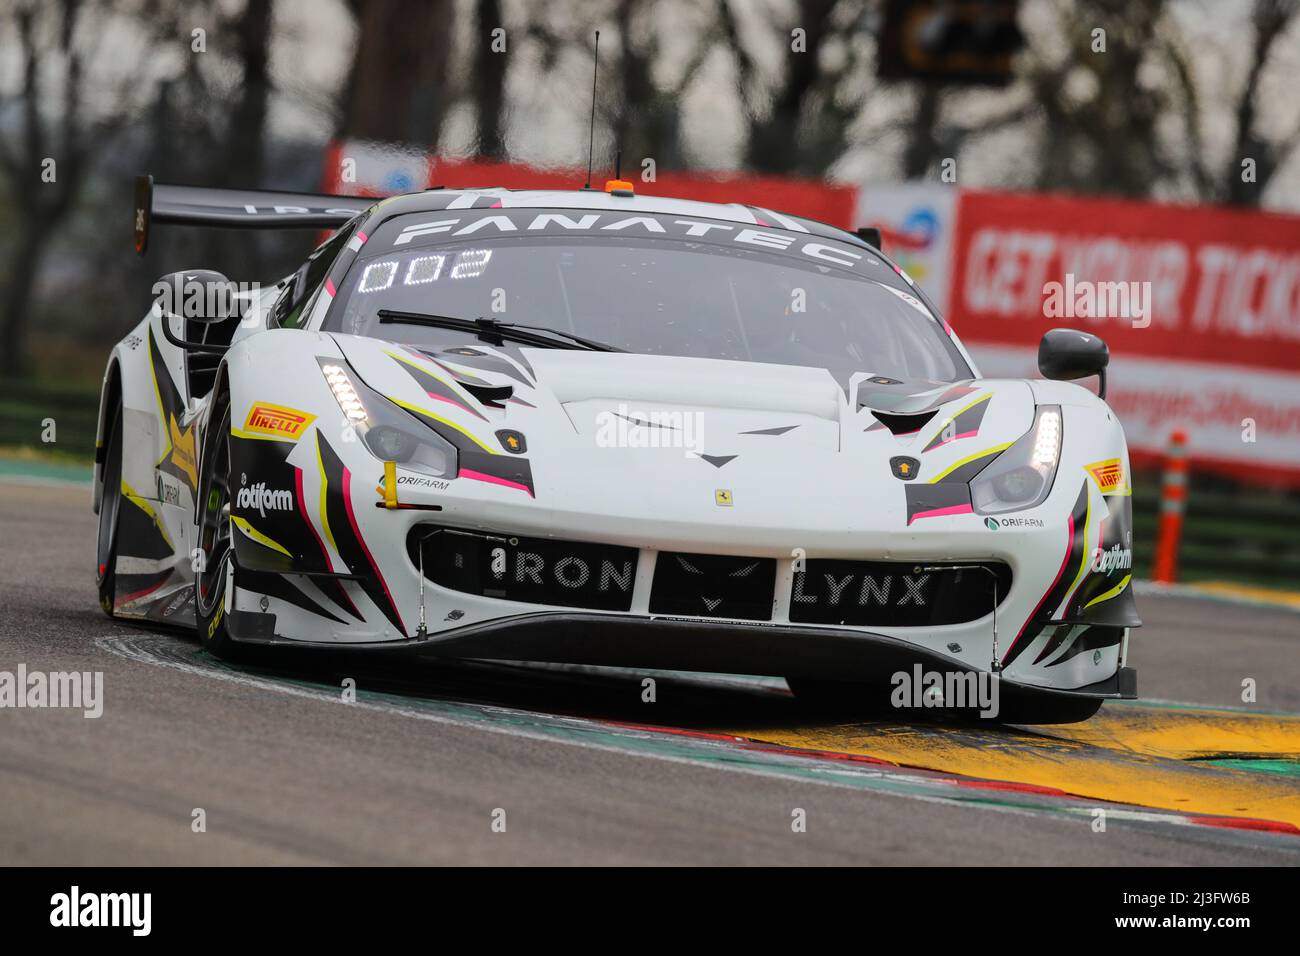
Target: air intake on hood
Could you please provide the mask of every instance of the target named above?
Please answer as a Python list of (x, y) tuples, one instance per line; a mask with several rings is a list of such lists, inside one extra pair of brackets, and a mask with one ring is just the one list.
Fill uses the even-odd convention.
[(937, 414), (938, 408), (912, 414), (900, 414), (871, 410), (871, 414), (894, 435), (911, 434), (920, 430)]

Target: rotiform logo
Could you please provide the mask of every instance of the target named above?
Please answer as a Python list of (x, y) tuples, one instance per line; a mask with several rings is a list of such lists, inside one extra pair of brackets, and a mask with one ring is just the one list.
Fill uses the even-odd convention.
[(1131, 549), (1122, 548), (1118, 543), (1107, 550), (1100, 548), (1094, 549), (1094, 559), (1092, 563), (1092, 570), (1096, 572), (1108, 572), (1116, 570), (1130, 570), (1132, 565)]
[(242, 509), (256, 509), (264, 518), (267, 509), (275, 511), (292, 509), (294, 505), (293, 496), (289, 490), (275, 490), (267, 488), (264, 482), (258, 482), (252, 485), (239, 489), (236, 501), (238, 507)]
[(151, 893), (82, 893), (77, 885), (73, 885), (68, 893), (55, 893), (50, 900), (51, 905), (50, 924), (54, 927), (130, 927), (134, 936), (148, 936), (151, 931)]

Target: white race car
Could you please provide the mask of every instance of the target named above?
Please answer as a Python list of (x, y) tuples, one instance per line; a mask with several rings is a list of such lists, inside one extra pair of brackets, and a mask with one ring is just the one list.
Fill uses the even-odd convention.
[(867, 698), (900, 669), (998, 676), (1005, 720), (1052, 722), (1087, 718), (1108, 698), (1135, 697), (1135, 672), (1126, 663), (1129, 629), (1139, 624), (1132, 594), (1129, 466), (1123, 430), (1104, 400), (1067, 379), (1103, 375), (1108, 353), (1100, 339), (1071, 329), (1048, 332), (1039, 353), (1044, 380), (986, 379), (923, 293), (873, 242), (824, 224), (751, 206), (636, 196), (628, 183), (571, 191), (433, 190), (381, 200), (159, 186), (137, 181), (136, 247), (144, 252), (153, 223), (336, 228), (295, 273), (269, 288), (246, 288), (205, 270), (160, 279), (153, 309), (111, 352), (102, 390), (94, 501), (100, 517), (97, 560), (101, 602), (110, 615), (195, 626), (204, 648), (225, 656), (260, 645), (366, 648), (378, 653), (782, 675), (800, 695)]

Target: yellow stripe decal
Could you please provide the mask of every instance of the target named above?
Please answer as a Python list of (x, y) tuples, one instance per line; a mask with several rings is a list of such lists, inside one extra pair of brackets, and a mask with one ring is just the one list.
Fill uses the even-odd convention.
[(963, 407), (946, 418), (940, 428), (935, 432), (930, 441), (932, 443), (940, 439), (947, 430), (954, 425), (958, 417), (977, 405), (992, 398), (993, 393), (989, 392), (978, 397)]
[(937, 483), (957, 469), (978, 459), (998, 453), (1010, 447), (1014, 442), (1007, 442), (988, 449), (981, 451), (958, 460), (936, 476), (930, 479), (930, 483)]
[(411, 359), (394, 352), (385, 352), (384, 354), (427, 375), (446, 386), (464, 399), (467, 403), (471, 400), (455, 382), (450, 382), (424, 366)]
[(289, 557), (293, 557), (287, 549), (263, 533), (254, 528), (244, 517), (232, 515), (231, 520), (241, 531), (251, 539), (267, 547), (280, 552)]
[(431, 411), (390, 396), (388, 396), (389, 400), (402, 407), (430, 418), (456, 430), (472, 441), (489, 454), (499, 454), (496, 450), (487, 445), (460, 425), (446, 418)]
[(955, 421), (955, 419), (977, 405), (992, 398), (993, 393), (989, 392), (973, 400), (965, 406), (950, 416), (949, 421)]
[(121, 480), (121, 493), (129, 500), (147, 514), (152, 521), (169, 548), (175, 548), (158, 514), (147, 499), (135, 492), (125, 480)]
[[(336, 553), (338, 548), (330, 527), (327, 510), (327, 494), (328, 482), (321, 454), (318, 436), (316, 450), (321, 484), (319, 509), (322, 527), (327, 540)], [(332, 568), (332, 555), (330, 560)]]
[(124, 479), (121, 482), (121, 493), (125, 496), (142, 510), (152, 519), (156, 522), (158, 521), (158, 516), (152, 507), (145, 498), (133, 490)]
[(232, 425), (230, 432), (232, 436), (250, 440), (262, 440), (266, 441), (294, 443), (296, 439), (291, 437), (266, 434), (251, 433), (235, 427)]
[(1085, 606), (1085, 610), (1094, 605), (1111, 599), (1119, 595), (1128, 585), (1131, 579), (1131, 574), (1124, 576), (1122, 580), (1117, 585), (1091, 600)]

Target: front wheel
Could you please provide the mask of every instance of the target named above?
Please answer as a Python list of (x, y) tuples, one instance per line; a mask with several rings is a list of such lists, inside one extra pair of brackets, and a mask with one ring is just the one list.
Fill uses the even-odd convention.
[(196, 626), (201, 646), (219, 657), (232, 659), (238, 656), (239, 647), (230, 635), (228, 624), (229, 603), (233, 600), (235, 570), (230, 515), (230, 409), (226, 400), (218, 411), (205, 438), (202, 461), (203, 470), (199, 488), (201, 507), (197, 547), (194, 553)]
[(101, 609), (111, 618), (114, 614), (116, 591), (115, 573), (116, 569), (118, 528), (122, 494), (122, 409), (120, 402), (112, 412), (102, 473), (102, 488), (99, 513), (96, 560), (96, 578)]

